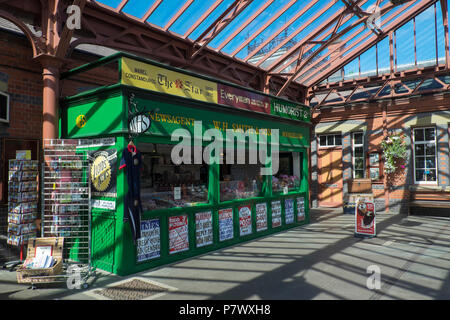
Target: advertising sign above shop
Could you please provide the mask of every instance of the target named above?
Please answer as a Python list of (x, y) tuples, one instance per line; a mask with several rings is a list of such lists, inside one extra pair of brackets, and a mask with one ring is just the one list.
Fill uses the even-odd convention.
[(122, 59), (122, 68), (121, 83), (127, 85), (144, 89), (165, 93), (182, 97), (206, 102), (217, 103), (217, 84), (213, 82), (181, 73), (162, 68), (149, 64), (124, 57)]
[(228, 106), (239, 109), (277, 116), (298, 121), (311, 122), (311, 116), (309, 107), (292, 102), (287, 101), (241, 88), (211, 81), (206, 80), (199, 77), (192, 76), (129, 58), (122, 56), (121, 80), (121, 84), (195, 100)]
[(270, 114), (270, 97), (262, 95), (252, 92), (229, 86), (219, 83), (218, 86), (218, 103), (224, 105), (246, 110)]
[(312, 121), (311, 120), (310, 110), (308, 107), (273, 98), (271, 100), (271, 114), (290, 119), (308, 122)]

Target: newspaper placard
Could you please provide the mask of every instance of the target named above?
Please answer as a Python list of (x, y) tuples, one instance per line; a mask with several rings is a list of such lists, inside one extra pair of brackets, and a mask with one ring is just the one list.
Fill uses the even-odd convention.
[(267, 204), (265, 203), (259, 203), (255, 205), (256, 213), (256, 230), (257, 232), (267, 230)]
[(273, 228), (281, 226), (281, 201), (273, 201), (271, 202), (272, 220), (272, 226)]
[(239, 213), (240, 236), (244, 236), (252, 233), (252, 222), (251, 211), (251, 207), (252, 206), (248, 205), (247, 206), (243, 206), (239, 207), (238, 211)]
[(355, 217), (355, 236), (372, 237), (376, 236), (376, 217), (374, 201), (370, 198), (361, 197), (356, 200)]
[(233, 209), (231, 208), (225, 208), (227, 209), (223, 209), (219, 210), (218, 214), (219, 218), (219, 241), (223, 241), (231, 239), (234, 237), (233, 226)]
[(305, 206), (304, 197), (298, 197), (297, 200), (297, 221), (303, 221), (305, 218)]
[(169, 253), (171, 254), (179, 252), (189, 250), (188, 221), (188, 215), (183, 215), (181, 216), (175, 216), (169, 217)]
[(160, 223), (159, 219), (153, 219), (149, 220), (141, 220), (141, 237), (137, 241), (137, 262), (141, 262), (152, 259), (160, 257), (161, 253), (160, 234)]
[(294, 209), (294, 200), (292, 199), (285, 199), (285, 218), (286, 224), (290, 224), (294, 222), (294, 216), (295, 218)]
[(201, 212), (195, 214), (196, 230), (196, 243), (197, 247), (205, 246), (213, 243), (213, 235), (212, 218), (212, 214), (209, 210), (209, 212)]

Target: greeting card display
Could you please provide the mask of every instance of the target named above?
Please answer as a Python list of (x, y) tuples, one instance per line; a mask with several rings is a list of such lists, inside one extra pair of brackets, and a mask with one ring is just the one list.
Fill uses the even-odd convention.
[(34, 222), (37, 216), (38, 186), (37, 177), (38, 179), (38, 161), (30, 160), (25, 160), (25, 158), (9, 160), (8, 185), (8, 236), (7, 243), (16, 246), (21, 246), (27, 243), (28, 239), (36, 237), (37, 228)]

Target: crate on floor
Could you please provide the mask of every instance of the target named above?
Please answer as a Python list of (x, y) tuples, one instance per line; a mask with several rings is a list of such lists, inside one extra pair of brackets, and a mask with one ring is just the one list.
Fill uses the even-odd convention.
[(17, 279), (18, 283), (54, 282), (53, 276), (61, 275), (63, 268), (63, 251), (64, 237), (48, 237), (46, 238), (38, 238), (30, 239), (28, 245), (27, 255), (26, 259), (29, 260), (34, 258), (36, 254), (36, 247), (51, 247), (51, 255), (56, 261), (52, 267), (48, 268), (39, 268), (35, 269), (31, 268), (26, 268), (22, 265), (17, 271)]

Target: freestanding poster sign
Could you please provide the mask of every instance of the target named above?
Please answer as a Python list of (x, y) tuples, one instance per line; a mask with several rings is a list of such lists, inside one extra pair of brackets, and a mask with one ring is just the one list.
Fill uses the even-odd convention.
[(355, 237), (376, 237), (376, 221), (375, 206), (373, 200), (365, 197), (361, 197), (357, 199), (355, 210)]

